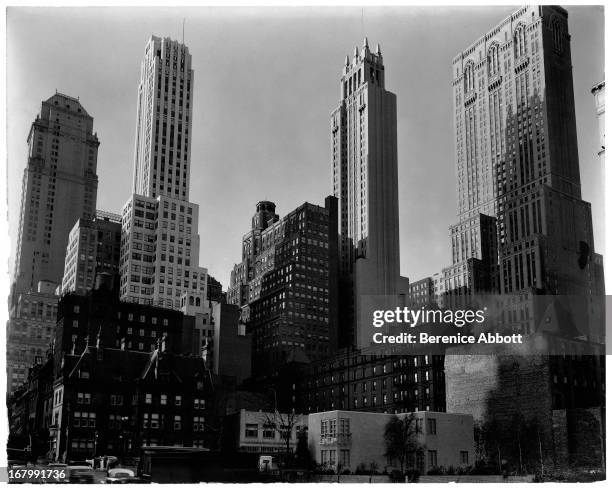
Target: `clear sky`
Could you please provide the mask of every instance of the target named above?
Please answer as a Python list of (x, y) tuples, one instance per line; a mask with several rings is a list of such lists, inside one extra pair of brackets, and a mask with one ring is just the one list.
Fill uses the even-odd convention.
[[(331, 191), (329, 116), (340, 100), (339, 78), (345, 57), (368, 36), (371, 48), (380, 42), (385, 64), (387, 89), (397, 94), (401, 272), (413, 281), (432, 274), (450, 263), (449, 225), (456, 221), (455, 174), (453, 148), (451, 58), (516, 9), (512, 7), (404, 7), (385, 8), (337, 7), (313, 8), (141, 8), (9, 8), (7, 15), (7, 132), (9, 225), (13, 253), (16, 239), (22, 173), (26, 163), (26, 136), (42, 102), (56, 91), (78, 97), (93, 119), (100, 142), (98, 157), (98, 208), (119, 213), (131, 191), (137, 87), (144, 46), (150, 34), (181, 39), (182, 21), (186, 18), (184, 39), (192, 54), (195, 73), (191, 168), (191, 201), (200, 204), (201, 264), (227, 288), (232, 265), (240, 260), (242, 235), (248, 231), (257, 200), (276, 201), (278, 214), (286, 214), (305, 201), (320, 204)], [(568, 7), (570, 24), (579, 151), (584, 198), (593, 204), (596, 251), (603, 251), (603, 175), (597, 158), (598, 132), (591, 86), (604, 77), (604, 7)]]

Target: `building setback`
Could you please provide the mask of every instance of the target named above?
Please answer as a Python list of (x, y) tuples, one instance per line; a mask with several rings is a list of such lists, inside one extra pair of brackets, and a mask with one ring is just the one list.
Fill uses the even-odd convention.
[(62, 294), (73, 292), (84, 294), (94, 288), (96, 276), (101, 273), (111, 274), (113, 279), (118, 281), (119, 271), (119, 262), (121, 235), (121, 216), (97, 210), (94, 220), (78, 219), (70, 233), (66, 250), (64, 273), (62, 281)]
[(253, 336), (253, 363), (256, 374), (271, 373), (275, 367), (294, 355), (313, 360), (328, 356), (336, 349), (337, 339), (337, 200), (331, 196), (326, 198), (324, 208), (307, 202), (279, 220), (273, 202), (258, 202), (257, 212), (253, 218), (251, 231), (243, 237), (242, 262), (234, 267), (228, 292), (228, 301), (242, 307), (242, 317)]
[(197, 297), (204, 301), (207, 296), (207, 269), (199, 267), (198, 205), (189, 202), (191, 116), (193, 105), (193, 73), (189, 51), (185, 45), (169, 39), (152, 36), (146, 46), (141, 68), (138, 98), (133, 187), (133, 194), (124, 206), (122, 213), (122, 234), (120, 268), (120, 294), (122, 299), (169, 308), (180, 309), (182, 295)]
[(385, 89), (385, 72), (380, 45), (372, 53), (365, 38), (361, 51), (355, 50), (351, 61), (347, 55), (340, 82), (340, 104), (331, 114), (332, 177), (331, 181), (333, 193), (338, 199), (339, 258), (342, 320), (340, 337), (342, 346), (354, 344), (356, 340), (355, 329), (361, 295), (396, 295), (400, 284), (397, 136), (396, 96)]

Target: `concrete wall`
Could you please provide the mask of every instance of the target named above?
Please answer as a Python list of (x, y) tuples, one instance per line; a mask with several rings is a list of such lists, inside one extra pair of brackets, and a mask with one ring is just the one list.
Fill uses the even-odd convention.
[[(378, 471), (400, 468), (398, 463), (389, 463), (385, 455), (384, 433), (387, 422), (392, 418), (393, 414), (347, 411), (329, 411), (310, 414), (308, 420), (308, 438), (309, 448), (316, 462), (320, 463), (325, 460), (335, 459), (335, 463), (328, 462), (327, 467), (336, 470), (349, 469), (353, 471), (363, 463), (368, 469), (371, 463), (376, 463)], [(461, 451), (468, 451), (468, 464), (472, 464), (474, 459), (473, 418), (469, 415), (421, 411), (414, 414), (422, 422), (423, 431), (417, 438), (424, 451), (424, 473), (432, 468), (429, 462), (428, 450), (436, 451), (438, 466), (466, 466), (461, 461)], [(336, 419), (336, 437), (321, 437), (321, 421)], [(349, 434), (343, 436), (340, 432), (340, 419), (349, 419)], [(429, 433), (427, 427), (427, 419), (436, 419), (436, 434)], [(335, 450), (335, 458), (329, 454), (322, 455), (322, 451), (332, 451)], [(341, 451), (349, 451), (349, 464), (344, 464), (347, 454)]]

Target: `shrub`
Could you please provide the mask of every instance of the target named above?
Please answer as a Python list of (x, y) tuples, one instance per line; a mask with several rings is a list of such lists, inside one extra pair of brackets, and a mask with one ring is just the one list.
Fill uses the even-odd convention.
[(406, 470), (405, 475), (407, 478), (408, 482), (418, 482), (420, 475), (420, 471), (419, 471), (415, 469), (410, 469), (412, 470)]
[(399, 483), (404, 481), (404, 474), (399, 470), (395, 469), (389, 474), (390, 480), (391, 482), (395, 483)]

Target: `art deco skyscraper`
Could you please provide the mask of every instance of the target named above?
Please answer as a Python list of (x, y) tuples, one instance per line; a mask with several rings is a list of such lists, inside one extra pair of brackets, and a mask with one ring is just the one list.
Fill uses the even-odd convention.
[[(590, 204), (582, 200), (577, 143), (568, 14), (562, 7), (541, 5), (522, 7), (486, 32), (454, 58), (452, 65), (459, 224), (452, 227), (453, 267), (444, 271), (447, 290), (464, 287), (468, 294), (492, 291), (502, 310), (489, 321), (499, 333), (519, 332), (527, 344), (537, 331), (539, 355), (479, 354), (446, 354), (446, 409), (455, 412), (469, 412), (480, 425), (495, 426), (496, 447), (488, 447), (491, 460), (500, 455), (516, 466), (516, 434), (525, 422), (538, 426), (540, 459), (567, 467), (587, 444), (588, 458), (599, 459), (601, 408), (605, 404), (603, 355), (595, 343), (601, 340), (603, 285), (601, 278), (601, 256), (594, 253)], [(488, 287), (478, 275), (488, 271), (469, 264), (487, 261), (491, 264)], [(497, 239), (490, 238), (491, 223), (496, 227)], [(595, 426), (590, 433), (583, 427), (586, 423)]]
[(23, 175), (21, 208), (17, 240), (15, 269), (9, 302), (9, 320), (7, 330), (7, 356), (8, 392), (12, 391), (26, 379), (28, 370), (32, 365), (41, 364), (54, 332), (58, 299), (54, 292), (62, 279), (64, 268), (64, 257), (70, 231), (78, 219), (91, 219), (95, 213), (98, 180), (96, 172), (99, 141), (93, 130), (93, 119), (76, 98), (57, 93), (42, 103), (40, 114), (32, 124), (28, 137), (28, 161)]
[[(482, 240), (478, 214), (484, 214), (497, 219), (497, 250), (495, 260), (500, 266), (498, 282), (491, 280), (489, 287), (507, 293), (536, 289), (549, 294), (588, 295), (592, 285), (593, 236), (590, 205), (582, 200), (578, 158), (570, 44), (566, 10), (551, 5), (521, 8), (455, 57), (452, 64), (459, 223), (452, 227), (453, 264), (459, 273), (470, 258), (484, 259), (492, 247)], [(448, 284), (452, 287), (474, 281), (472, 276)]]
[(133, 195), (123, 208), (120, 274), (120, 294), (122, 299), (177, 309), (186, 301), (204, 306), (207, 282), (207, 270), (199, 267), (198, 205), (188, 201), (189, 193), (190, 149), (193, 75), (190, 52), (185, 45), (171, 39), (152, 36), (146, 46), (141, 68), (141, 79), (139, 83), (134, 168)]
[(93, 131), (93, 119), (85, 110), (78, 99), (57, 93), (42, 103), (40, 114), (32, 124), (28, 138), (28, 162), (23, 175), (21, 210), (18, 231), (13, 291), (14, 295), (36, 289), (39, 281), (48, 281), (61, 284), (64, 268), (64, 258), (68, 236), (75, 222), (80, 218), (92, 218), (95, 213), (98, 179), (96, 173), (99, 141)]
[(152, 197), (163, 195), (183, 201), (189, 200), (190, 135), (192, 104), (193, 71), (191, 67), (191, 56), (186, 46), (168, 38), (163, 39), (152, 36), (146, 46), (144, 58), (141, 65), (141, 74), (138, 93), (133, 192), (140, 195)]
[(367, 294), (376, 295), (393, 295), (397, 293), (399, 278), (399, 230), (396, 96), (385, 89), (385, 71), (380, 46), (371, 52), (366, 38), (360, 52), (356, 47), (351, 61), (347, 55), (341, 78), (341, 103), (331, 116), (332, 182), (333, 194), (338, 198), (341, 311), (341, 315), (347, 322), (340, 326), (341, 342), (350, 343), (354, 341), (354, 326), (359, 306), (359, 296)]

